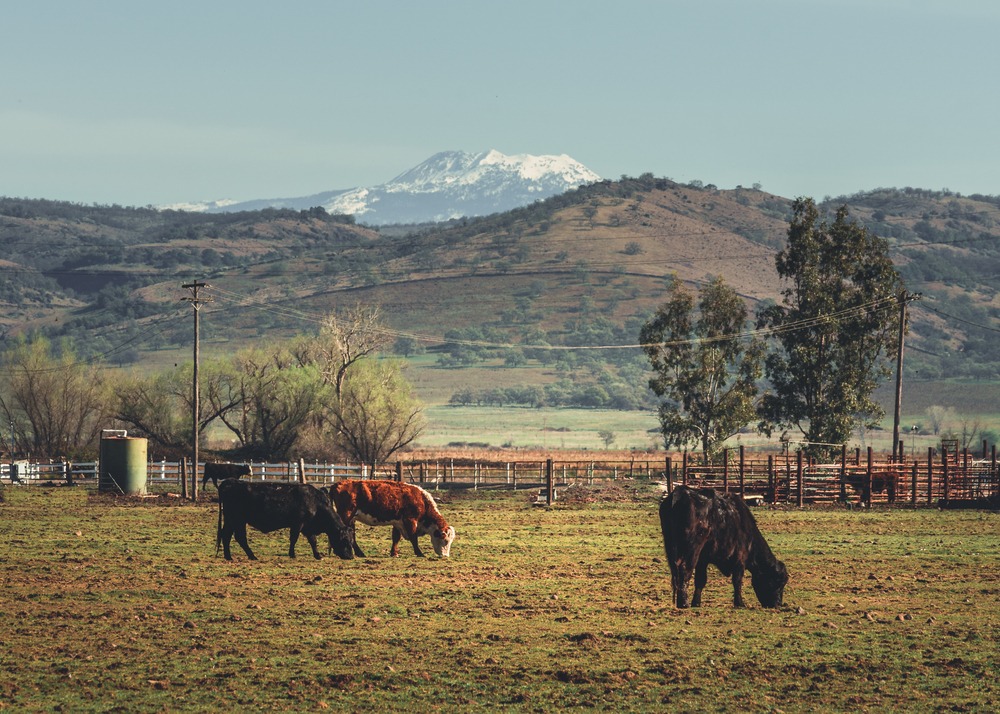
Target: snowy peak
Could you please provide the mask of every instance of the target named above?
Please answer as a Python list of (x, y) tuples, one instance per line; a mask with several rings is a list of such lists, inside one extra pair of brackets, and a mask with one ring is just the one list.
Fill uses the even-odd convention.
[(383, 185), (346, 192), (336, 197), (324, 206), (329, 212), (353, 214), (360, 222), (372, 224), (438, 222), (455, 218), (479, 216), (514, 209), (585, 184), (601, 180), (599, 176), (568, 156), (507, 155), (495, 150), (477, 154), (458, 151), (441, 152)]
[(352, 215), (360, 222), (372, 225), (437, 222), (463, 217), (474, 217), (515, 209), (586, 184), (600, 181), (601, 177), (567, 155), (507, 155), (495, 150), (475, 154), (459, 151), (441, 152), (381, 185), (356, 189), (327, 192), (299, 198), (259, 200), (223, 205), (219, 202), (206, 209), (213, 212), (225, 211), (258, 210), (265, 207), (303, 209), (320, 205), (329, 212)]

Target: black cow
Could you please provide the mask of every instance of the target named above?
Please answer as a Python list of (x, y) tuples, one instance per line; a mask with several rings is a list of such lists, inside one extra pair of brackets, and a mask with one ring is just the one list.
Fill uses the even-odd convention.
[(218, 482), (227, 478), (233, 478), (238, 479), (242, 477), (251, 475), (251, 468), (249, 464), (210, 462), (204, 465), (203, 472), (202, 489), (206, 486), (210, 479), (218, 490)]
[(761, 533), (751, 512), (739, 495), (718, 494), (712, 489), (693, 489), (679, 485), (661, 501), (659, 512), (665, 550), (671, 572), (674, 604), (680, 608), (688, 607), (688, 583), (693, 572), (695, 585), (691, 606), (700, 606), (702, 591), (707, 581), (708, 564), (714, 564), (724, 575), (731, 576), (734, 590), (734, 607), (745, 607), (742, 592), (744, 570), (750, 570), (753, 589), (764, 608), (781, 606), (788, 574), (784, 564), (776, 559)]
[(353, 559), (353, 535), (335, 511), (326, 492), (308, 484), (288, 483), (251, 482), (225, 478), (219, 485), (219, 522), (217, 532), (217, 545), (222, 544), (225, 559), (231, 560), (230, 543), (233, 535), (251, 560), (257, 560), (247, 541), (247, 524), (265, 533), (286, 528), (290, 529), (289, 557), (295, 558), (295, 546), (300, 532), (308, 540), (315, 558), (321, 557), (317, 547), (316, 534), (327, 533), (331, 549), (342, 559)]

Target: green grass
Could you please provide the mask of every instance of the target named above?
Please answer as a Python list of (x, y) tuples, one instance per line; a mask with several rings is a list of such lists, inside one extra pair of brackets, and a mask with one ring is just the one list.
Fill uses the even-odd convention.
[(439, 447), (454, 443), (483, 443), (494, 447), (508, 445), (515, 448), (548, 449), (581, 449), (604, 450), (606, 445), (599, 435), (600, 430), (610, 430), (616, 436), (611, 448), (633, 448), (646, 449), (663, 442), (657, 433), (649, 433), (649, 429), (658, 429), (658, 423), (655, 414), (649, 412), (590, 409), (552, 408), (534, 409), (528, 408), (466, 407), (439, 406), (426, 409), (427, 427), (416, 445), (423, 447)]
[(990, 711), (1000, 695), (997, 665), (1000, 581), (1000, 530), (995, 513), (930, 511), (759, 510), (758, 523), (791, 574), (784, 608), (733, 610), (728, 581), (713, 570), (700, 610), (673, 610), (652, 492), (638, 487), (633, 498), (621, 498), (622, 489), (604, 489), (617, 500), (560, 504), (550, 510), (531, 507), (525, 493), (440, 494), (441, 510), (459, 532), (449, 560), (388, 557), (389, 530), (360, 527), (359, 539), (371, 557), (349, 561), (287, 558), (287, 533), (249, 535), (260, 561), (214, 557), (215, 505), (164, 498), (140, 502), (93, 496), (80, 488), (7, 488), (0, 509), (0, 575), (4, 596), (0, 622), (0, 709), (27, 711), (377, 710), (542, 711), (597, 708), (624, 711)]

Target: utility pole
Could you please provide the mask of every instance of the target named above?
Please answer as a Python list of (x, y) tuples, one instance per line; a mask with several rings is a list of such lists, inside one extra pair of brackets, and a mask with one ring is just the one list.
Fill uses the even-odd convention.
[[(191, 303), (193, 308), (194, 316), (193, 363), (192, 414), (193, 465), (191, 471), (191, 498), (196, 501), (198, 496), (199, 433), (200, 411), (199, 362), (200, 355), (199, 346), (199, 316), (202, 303), (211, 301), (199, 298), (199, 289), (209, 287), (206, 283), (196, 281), (182, 285), (182, 288), (192, 291), (192, 296), (182, 299)], [(187, 485), (185, 481), (182, 485), (182, 496), (187, 497)]]
[(902, 456), (899, 452), (901, 400), (902, 392), (902, 370), (904, 350), (904, 339), (907, 317), (907, 304), (911, 301), (922, 297), (919, 293), (911, 294), (903, 290), (899, 296), (899, 328), (897, 344), (896, 367), (895, 399), (893, 433), (893, 461), (901, 460)]

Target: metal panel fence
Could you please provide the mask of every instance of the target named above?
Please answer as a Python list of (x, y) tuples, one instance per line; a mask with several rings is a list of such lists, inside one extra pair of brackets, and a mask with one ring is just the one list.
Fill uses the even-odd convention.
[[(680, 484), (713, 488), (770, 503), (796, 504), (846, 502), (927, 505), (975, 505), (989, 500), (1000, 501), (1000, 486), (995, 445), (988, 454), (984, 445), (983, 454), (974, 458), (970, 451), (955, 452), (928, 450), (926, 458), (892, 458), (843, 449), (839, 462), (815, 464), (801, 452), (751, 456), (742, 450), (726, 450), (716, 463), (702, 463), (692, 454), (666, 456), (661, 462), (647, 460), (609, 461), (469, 461), (447, 460), (399, 462), (374, 469), (356, 464), (309, 464), (301, 462), (250, 463), (253, 481), (301, 481), (322, 485), (349, 478), (382, 478), (403, 480), (429, 488), (539, 489), (555, 498), (560, 490), (575, 485), (592, 485), (625, 480), (663, 482), (668, 489)], [(17, 463), (0, 465), (0, 481), (28, 483), (64, 482), (97, 485), (98, 463)], [(157, 492), (180, 487), (181, 463), (160, 461), (147, 464), (147, 490)]]

